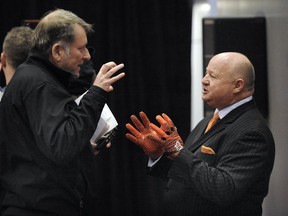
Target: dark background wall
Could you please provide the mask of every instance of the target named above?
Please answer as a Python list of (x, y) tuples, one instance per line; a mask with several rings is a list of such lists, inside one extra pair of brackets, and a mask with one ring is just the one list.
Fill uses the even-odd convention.
[(125, 64), (126, 77), (114, 86), (114, 92), (109, 96), (108, 103), (118, 122), (119, 128), (111, 149), (103, 151), (97, 158), (97, 173), (99, 177), (96, 183), (99, 187), (97, 192), (99, 196), (93, 199), (89, 206), (91, 215), (99, 214), (108, 216), (125, 215), (137, 216), (146, 215), (152, 216), (157, 215), (162, 192), (165, 184), (162, 180), (153, 178), (145, 174), (147, 158), (139, 147), (129, 142), (125, 137), (125, 124), (130, 121), (129, 116), (143, 110), (155, 124), (155, 116), (164, 112), (173, 120), (184, 141), (190, 130), (190, 56), (191, 34), (191, 7), (193, 0), (84, 0), (80, 1), (70, 0), (48, 0), (44, 1), (30, 0), (10, 0), (1, 2), (0, 9), (0, 41), (3, 41), (6, 34), (12, 27), (21, 25), (21, 21), (25, 19), (39, 19), (46, 12), (57, 7), (72, 11), (89, 23), (94, 24), (95, 34), (89, 38), (89, 46), (95, 47), (95, 54), (93, 60), (96, 71), (98, 71), (102, 64), (109, 61)]

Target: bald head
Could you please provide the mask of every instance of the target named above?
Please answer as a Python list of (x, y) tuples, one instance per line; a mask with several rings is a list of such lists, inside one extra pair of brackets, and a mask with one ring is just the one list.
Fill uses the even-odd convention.
[(248, 58), (244, 55), (240, 53), (236, 52), (225, 52), (216, 55), (210, 60), (212, 61), (213, 60), (218, 61), (220, 65), (221, 64), (228, 74), (235, 79), (243, 79), (244, 83), (244, 90), (250, 91), (254, 89), (255, 73), (254, 68), (252, 64)]
[(247, 97), (252, 95), (254, 92), (254, 81), (255, 77), (254, 70), (253, 66), (248, 58), (244, 55), (240, 53), (234, 52), (225, 52), (216, 55), (212, 57), (206, 69), (206, 74), (202, 80), (203, 89), (203, 93), (202, 98), (207, 104), (215, 108), (222, 109)]

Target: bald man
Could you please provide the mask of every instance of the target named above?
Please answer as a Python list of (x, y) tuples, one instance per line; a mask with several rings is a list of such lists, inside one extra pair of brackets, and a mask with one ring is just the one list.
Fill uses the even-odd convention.
[[(206, 129), (212, 116), (205, 117), (191, 132), (184, 144), (171, 120), (164, 114), (157, 116), (161, 129), (148, 123), (147, 115), (139, 114), (145, 128), (139, 126), (139, 122), (135, 115), (131, 118), (137, 129), (131, 129), (131, 124), (126, 126), (131, 133), (126, 135), (128, 139), (138, 144), (150, 158), (149, 173), (155, 176), (162, 176), (168, 180), (164, 195), (162, 210), (162, 215), (169, 216), (244, 216), (262, 216), (262, 202), (268, 191), (269, 181), (274, 162), (275, 152), (275, 146), (273, 136), (264, 119), (258, 110), (253, 98), (255, 74), (253, 66), (247, 57), (240, 53), (226, 52), (215, 55), (208, 64), (205, 75), (202, 80), (202, 99), (209, 105), (215, 109), (218, 119), (210, 131)], [(138, 128), (140, 133), (134, 133)], [(153, 146), (155, 148), (147, 148)]]

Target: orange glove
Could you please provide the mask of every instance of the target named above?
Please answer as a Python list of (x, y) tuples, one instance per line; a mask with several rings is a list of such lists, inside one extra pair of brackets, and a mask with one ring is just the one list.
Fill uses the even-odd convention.
[(158, 115), (156, 116), (156, 120), (160, 123), (161, 127), (161, 128), (158, 127), (152, 123), (150, 123), (150, 127), (157, 133), (161, 140), (162, 148), (164, 152), (169, 156), (167, 157), (173, 158), (177, 156), (179, 154), (174, 154), (177, 153), (184, 148), (184, 145), (182, 140), (177, 131), (177, 129), (172, 121), (167, 115), (163, 113), (162, 116)]
[(164, 153), (161, 146), (160, 138), (155, 131), (152, 130), (149, 125), (150, 121), (145, 113), (141, 111), (139, 114), (143, 123), (143, 124), (140, 122), (138, 118), (134, 115), (130, 117), (136, 128), (131, 125), (130, 123), (126, 124), (126, 128), (132, 133), (126, 133), (126, 138), (138, 145), (144, 150), (145, 154), (154, 159), (158, 158)]

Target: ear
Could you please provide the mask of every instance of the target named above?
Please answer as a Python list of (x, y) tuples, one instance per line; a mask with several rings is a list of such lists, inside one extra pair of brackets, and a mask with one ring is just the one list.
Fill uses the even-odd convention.
[(233, 91), (234, 93), (238, 93), (242, 91), (244, 87), (244, 80), (242, 79), (239, 79), (235, 80), (235, 85)]
[(2, 52), (1, 55), (1, 60), (2, 68), (6, 67), (6, 56), (4, 52)]
[(58, 43), (55, 43), (52, 47), (51, 53), (52, 51), (52, 57), (54, 61), (59, 62), (61, 59), (61, 55), (63, 50), (62, 46)]

